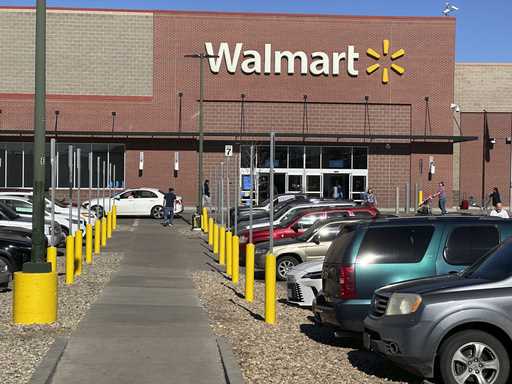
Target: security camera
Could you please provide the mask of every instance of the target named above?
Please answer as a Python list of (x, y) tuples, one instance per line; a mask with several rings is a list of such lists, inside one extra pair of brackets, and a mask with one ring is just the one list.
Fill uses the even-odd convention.
[(450, 109), (456, 112), (460, 112), (460, 106), (458, 104), (452, 103), (450, 105)]

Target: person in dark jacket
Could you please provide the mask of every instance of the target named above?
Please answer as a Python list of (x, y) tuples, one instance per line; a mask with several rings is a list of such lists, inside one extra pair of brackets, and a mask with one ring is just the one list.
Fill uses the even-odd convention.
[(176, 195), (173, 188), (169, 188), (168, 192), (164, 194), (164, 222), (161, 224), (164, 226), (172, 226), (172, 223), (174, 215), (174, 203), (176, 199)]
[(203, 205), (209, 207), (211, 203), (210, 194), (209, 184), (209, 180), (207, 179), (206, 179), (203, 186)]
[(501, 203), (501, 199), (499, 191), (497, 187), (495, 187), (494, 186), (493, 191), (489, 196), (491, 200), (493, 206), (496, 207), (498, 203)]

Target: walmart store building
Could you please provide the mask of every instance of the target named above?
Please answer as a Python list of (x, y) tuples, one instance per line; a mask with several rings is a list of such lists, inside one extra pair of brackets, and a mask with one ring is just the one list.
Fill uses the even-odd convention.
[[(369, 185), (375, 189), (381, 207), (394, 207), (396, 186), (401, 187), (400, 205), (404, 204), (406, 182), (411, 186), (411, 202), (416, 184), (427, 192), (435, 189), (437, 182), (444, 181), (455, 205), (462, 195), (480, 197), (482, 109), (488, 110), (491, 134), (498, 140), (487, 169), (486, 188), (497, 185), (503, 190), (502, 199), (508, 202), (509, 146), (504, 143), (512, 128), (512, 102), (508, 96), (512, 91), (512, 66), (507, 64), (455, 64), (455, 19), (450, 17), (380, 17), (99, 10), (83, 9), (50, 9), (47, 16), (47, 136), (57, 138), (59, 155), (58, 187), (68, 188), (67, 145), (79, 146), (85, 159), (89, 151), (104, 158), (108, 149), (116, 169), (116, 186), (175, 187), (189, 206), (194, 204), (197, 194), (199, 62), (184, 55), (205, 52), (220, 56), (205, 62), (204, 150), (205, 178), (216, 179), (226, 144), (234, 144), (236, 155), (231, 162), (231, 170), (240, 169), (242, 178), (248, 171), (248, 145), (256, 144), (259, 200), (268, 194), (269, 132), (276, 132), (276, 192), (302, 191), (330, 197), (334, 185), (341, 185), (345, 196), (356, 199)], [(32, 164), (35, 11), (31, 8), (0, 8), (0, 189), (31, 188)], [(84, 168), (81, 179), (87, 181), (88, 170)], [(460, 112), (449, 106), (458, 103)]]

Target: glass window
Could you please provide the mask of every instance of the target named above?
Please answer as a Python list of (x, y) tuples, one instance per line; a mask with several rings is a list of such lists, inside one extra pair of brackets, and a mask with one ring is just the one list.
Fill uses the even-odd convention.
[(415, 226), (411, 227), (406, 227), (372, 228), (368, 229), (362, 241), (357, 258), (358, 263), (367, 264), (406, 263), (415, 263), (420, 261), (423, 257), (427, 248), (430, 243), (434, 230), (433, 226)]
[(307, 178), (307, 192), (320, 192), (320, 185), (321, 179), (320, 175), (308, 175)]
[(257, 166), (260, 168), (269, 168), (270, 162), (270, 151), (268, 146), (258, 146), (257, 149)]
[(320, 167), (320, 157), (321, 151), (320, 147), (306, 147), (306, 168), (311, 169), (319, 169)]
[(7, 187), (21, 187), (22, 185), (22, 144), (16, 143), (11, 143), (6, 145), (7, 153)]
[(121, 199), (132, 199), (136, 197), (136, 193), (135, 195), (134, 191), (128, 191), (123, 193), (118, 197)]
[(339, 232), (341, 228), (341, 224), (339, 223), (333, 223), (335, 224), (330, 224), (324, 227), (318, 231), (318, 240), (321, 242), (325, 242), (332, 241), (335, 239)]
[(141, 191), (137, 191), (137, 197), (142, 198), (157, 198), (157, 195), (154, 193), (150, 191), (144, 190), (139, 190)]
[(302, 179), (303, 179), (302, 175), (288, 175), (288, 188), (289, 192), (301, 192), (302, 190)]
[(1, 199), (0, 202), (3, 203), (14, 210), (17, 214), (21, 214), (30, 215), (32, 214), (32, 206), (30, 203), (18, 200), (6, 199)]
[(320, 212), (316, 213), (310, 213), (303, 216), (298, 222), (299, 227), (303, 229), (309, 228), (311, 226), (316, 222), (324, 218), (324, 213)]
[(454, 265), (469, 265), (473, 263), (485, 253), (496, 246), (499, 242), (499, 233), (497, 228), (493, 226), (473, 226), (471, 227), (459, 227), (454, 229), (451, 233), (446, 245), (445, 252), (445, 258), (448, 263)]
[(322, 168), (327, 169), (350, 169), (352, 166), (351, 162), (352, 150), (350, 147), (324, 147), (322, 153)]
[(274, 167), (277, 168), (287, 168), (288, 166), (287, 162), (288, 152), (288, 147), (284, 146), (276, 146), (275, 148), (274, 161)]
[(250, 146), (242, 146), (241, 149), (241, 167), (244, 168), (250, 168)]
[(499, 281), (508, 278), (512, 275), (512, 264), (510, 261), (510, 257), (512, 250), (512, 241), (510, 240), (504, 242), (493, 251), (489, 253), (484, 257), (480, 258), (478, 262), (465, 270), (463, 276), (470, 278), (487, 280), (492, 281)]
[(290, 146), (289, 149), (289, 168), (301, 168), (301, 170), (304, 166), (304, 146)]
[(356, 169), (367, 169), (368, 167), (367, 157), (368, 153), (368, 149), (365, 147), (354, 147), (353, 150), (353, 168)]
[(33, 164), (34, 160), (33, 153), (33, 144), (27, 143), (23, 143), (24, 159), (24, 182), (23, 186), (26, 188), (33, 188), (33, 176), (34, 178), (33, 169)]
[(348, 212), (344, 211), (331, 211), (327, 212), (327, 218), (343, 217), (347, 217), (349, 216)]

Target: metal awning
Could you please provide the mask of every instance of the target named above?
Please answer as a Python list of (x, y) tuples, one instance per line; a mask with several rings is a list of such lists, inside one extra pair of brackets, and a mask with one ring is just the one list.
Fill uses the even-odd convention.
[[(317, 139), (346, 140), (361, 140), (370, 141), (374, 140), (383, 141), (404, 141), (439, 142), (458, 143), (479, 140), (478, 136), (425, 135), (383, 134), (353, 134), (319, 133), (283, 132), (275, 132), (276, 138)], [(136, 131), (127, 132), (119, 131), (52, 131), (45, 132), (48, 138), (68, 137), (85, 138), (99, 138), (130, 139), (143, 138), (148, 139), (159, 138), (163, 139), (182, 138), (198, 138), (200, 133), (196, 131), (188, 132)], [(237, 138), (270, 138), (270, 132), (250, 132), (228, 131), (204, 131), (204, 138), (218, 138), (222, 137)], [(21, 137), (25, 138), (34, 136), (34, 131), (30, 130), (5, 130), (0, 130), (0, 137), (8, 137), (12, 138)]]

